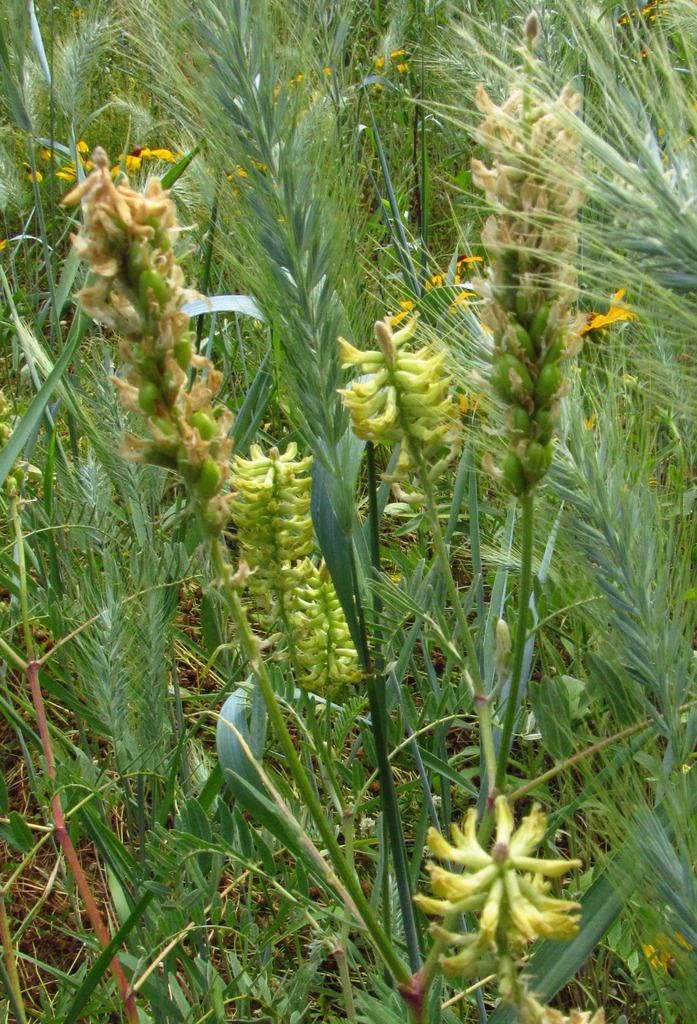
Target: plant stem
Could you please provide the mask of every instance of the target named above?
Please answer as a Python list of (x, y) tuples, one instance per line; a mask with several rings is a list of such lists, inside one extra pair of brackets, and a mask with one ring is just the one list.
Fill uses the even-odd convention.
[(496, 789), (502, 792), (506, 779), (506, 771), (512, 740), (513, 728), (518, 708), (518, 701), (522, 684), (522, 672), (527, 633), (529, 604), (532, 587), (532, 567), (534, 512), (534, 500), (532, 492), (528, 492), (521, 498), (522, 520), (522, 543), (518, 619), (511, 669), (511, 683), (505, 709), (496, 775)]
[[(458, 589), (453, 576), (448, 550), (439, 521), (433, 488), (425, 464), (420, 464), (420, 481), (424, 495), (424, 503), (434, 546), (448, 594), (455, 613), (458, 629), (464, 643), (469, 666), (468, 681), (473, 692), (473, 703), (478, 717), (485, 771), (488, 782), (487, 805), (492, 808), (495, 794), (494, 781), (496, 773), (496, 760), (490, 702), (482, 680), (476, 650), (470, 629), (463, 610)], [(444, 940), (435, 938), (422, 968), (412, 977), (412, 992), (414, 996), (413, 1012), (415, 1024), (422, 1024), (427, 1005), (428, 993), (437, 971), (440, 956), (447, 944)], [(453, 928), (460, 915), (454, 913), (444, 920), (445, 931)]]
[(469, 672), (469, 681), (473, 692), (475, 710), (478, 716), (484, 761), (489, 787), (488, 799), (493, 800), (493, 783), (496, 773), (496, 762), (491, 714), (489, 698), (485, 691), (474, 641), (462, 607), (459, 592), (452, 573), (450, 558), (438, 517), (433, 487), (426, 470), (426, 466), (421, 466), (420, 481), (424, 494), (424, 502), (437, 558), (439, 562), (448, 594), (455, 613), (458, 629), (466, 650)]
[[(382, 805), (386, 821), (409, 959), (412, 971), (418, 971), (421, 963), (418, 932), (412, 896), (412, 890), (400, 811), (388, 750), (387, 719), (385, 712), (385, 682), (380, 645), (381, 636), (376, 632), (376, 654), (373, 665), (366, 665), (367, 675), (366, 679), (373, 734), (375, 742)], [(369, 491), (370, 537), (371, 561), (375, 580), (380, 576), (379, 515), (377, 499), (377, 484), (373, 443), (367, 442), (367, 456)], [(373, 611), (377, 623), (383, 606), (379, 597), (376, 593), (373, 597)]]
[[(46, 713), (39, 681), (39, 663), (32, 657), (33, 645), (28, 610), (26, 564), (24, 554), (24, 542), (19, 511), (19, 497), (11, 497), (11, 511), (18, 553), (17, 558), (21, 615), (24, 635), (30, 660), (26, 665), (26, 673), (36, 714), (47, 776), (55, 789), (57, 777), (53, 750), (50, 738)], [(54, 824), (54, 831), (85, 907), (93, 930), (103, 949), (110, 944), (111, 938), (105, 925), (67, 829), (59, 794), (54, 791), (51, 801)], [(134, 995), (118, 959), (115, 955), (110, 964), (110, 968), (119, 990), (127, 1019), (132, 1024), (138, 1024), (139, 1018)]]
[(2, 942), (8, 982), (11, 987), (15, 1010), (19, 1018), (17, 1024), (27, 1024), (27, 1020), (13, 946), (11, 933), (5, 909), (4, 894), (0, 894), (0, 938)]
[(357, 876), (344, 856), (333, 829), (302, 765), (279, 706), (267, 668), (260, 656), (258, 642), (250, 626), (219, 539), (214, 537), (211, 541), (212, 560), (227, 607), (237, 628), (240, 646), (258, 681), (269, 718), (280, 743), (292, 776), (326, 847), (337, 874), (356, 905), (363, 924), (370, 936), (375, 948), (398, 983), (406, 983), (411, 973), (388, 940), (363, 892)]
[(26, 563), (23, 535), (19, 510), (19, 496), (13, 496), (10, 501), (11, 511), (17, 554), (18, 583), (20, 611), (26, 654), (30, 661), (33, 659), (34, 649), (33, 637), (31, 631), (28, 607), (28, 597)]

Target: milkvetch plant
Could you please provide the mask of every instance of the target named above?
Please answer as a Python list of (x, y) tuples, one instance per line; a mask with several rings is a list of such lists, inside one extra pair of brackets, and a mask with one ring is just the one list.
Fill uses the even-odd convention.
[(374, 330), (379, 349), (360, 351), (344, 339), (340, 339), (343, 367), (359, 367), (364, 375), (340, 391), (351, 416), (353, 429), (358, 437), (375, 442), (400, 442), (400, 451), (396, 465), (387, 480), (392, 483), (397, 495), (405, 500), (419, 500), (419, 493), (406, 492), (402, 486), (423, 470), (431, 483), (444, 472), (457, 453), (461, 440), (456, 407), (451, 396), (452, 380), (444, 369), (445, 353), (428, 344), (413, 353), (403, 347), (417, 332), (418, 318), (414, 317), (395, 333), (388, 321), (377, 321)]
[[(211, 405), (221, 383), (221, 374), (203, 357), (195, 353), (187, 315), (181, 308), (191, 295), (174, 249), (181, 234), (174, 204), (156, 178), (151, 181), (145, 194), (132, 190), (126, 179), (118, 184), (113, 183), (105, 153), (97, 148), (93, 156), (95, 170), (62, 200), (66, 206), (82, 204), (83, 226), (72, 238), (76, 251), (87, 264), (91, 275), (78, 296), (84, 310), (118, 334), (126, 371), (125, 379), (115, 378), (123, 406), (146, 421), (149, 437), (145, 440), (129, 434), (123, 452), (131, 459), (177, 470), (190, 489), (205, 529), (219, 533), (228, 518), (227, 500), (220, 491), (229, 472), (231, 414), (221, 405)], [(188, 388), (188, 374), (197, 370), (193, 386)]]
[[(602, 1000), (608, 1020), (697, 1020), (691, 975), (697, 946), (693, 785), (686, 771), (694, 745), (695, 521), (694, 299), (697, 259), (694, 2), (546, 4), (538, 48), (519, 49), (520, 4), (285, 4), (280, 0), (123, 1), (107, 15), (9, 0), (0, 13), (0, 372), (8, 409), (0, 409), (0, 504), (10, 523), (0, 548), (0, 736), (0, 799), (0, 986), (17, 1021), (202, 1018), (381, 1024), (599, 1024)], [(96, 167), (88, 143), (98, 139), (111, 156), (107, 170), (131, 220), (107, 212), (119, 202), (103, 188), (101, 255), (84, 282), (103, 332), (69, 304), (81, 266), (61, 198)], [(191, 151), (147, 149), (188, 137)], [(583, 365), (574, 365), (579, 336), (588, 339)], [(93, 178), (84, 205), (100, 209)], [(562, 204), (586, 196), (578, 218)], [(574, 269), (582, 289), (575, 318)]]

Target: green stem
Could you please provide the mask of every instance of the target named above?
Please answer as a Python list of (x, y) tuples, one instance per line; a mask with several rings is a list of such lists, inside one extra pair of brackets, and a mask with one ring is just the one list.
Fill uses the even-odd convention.
[[(373, 666), (367, 665), (367, 688), (376, 753), (382, 805), (385, 816), (411, 970), (417, 972), (421, 963), (418, 932), (412, 896), (412, 889), (400, 811), (389, 755), (385, 701), (385, 681), (382, 662), (380, 636), (376, 626), (376, 654)], [(370, 544), (372, 566), (375, 580), (380, 577), (379, 513), (377, 498), (377, 483), (373, 443), (368, 441), (367, 457), (369, 488)], [(373, 598), (373, 611), (377, 623), (383, 606), (377, 593)]]
[(16, 1013), (19, 1019), (17, 1024), (27, 1024), (27, 1020), (16, 962), (11, 933), (5, 909), (4, 894), (0, 894), (0, 933), (6, 966), (6, 972), (12, 995)]
[(31, 632), (28, 605), (28, 595), (26, 565), (24, 542), (19, 511), (19, 497), (12, 497), (10, 502), (12, 519), (17, 551), (18, 584), (20, 608), (25, 647), (29, 661), (33, 661), (34, 653), (33, 637)]
[(527, 632), (529, 605), (532, 588), (532, 567), (534, 512), (534, 501), (532, 492), (528, 492), (521, 498), (522, 518), (522, 544), (518, 620), (511, 669), (511, 684), (505, 708), (496, 776), (496, 787), (500, 792), (505, 785), (507, 764), (510, 751), (514, 724), (518, 708), (518, 702), (522, 684), (522, 672)]
[(314, 790), (301, 763), (278, 703), (268, 671), (259, 653), (258, 642), (252, 631), (232, 577), (231, 568), (224, 555), (219, 538), (213, 538), (211, 542), (212, 561), (221, 584), (221, 590), (227, 606), (237, 628), (240, 646), (258, 681), (268, 715), (287, 761), (288, 767), (303, 800), (325, 845), (337, 874), (353, 901), (376, 949), (398, 983), (405, 983), (409, 980), (410, 972), (388, 940), (362, 890), (359, 880), (344, 856), (325, 811)]
[(493, 799), (493, 783), (496, 773), (496, 761), (490, 703), (482, 681), (476, 649), (469, 625), (463, 610), (458, 588), (453, 577), (449, 555), (438, 516), (432, 483), (429, 479), (425, 466), (420, 466), (420, 481), (424, 494), (425, 506), (437, 558), (440, 564), (443, 577), (450, 600), (454, 610), (459, 632), (465, 646), (469, 670), (469, 675), (474, 697), (474, 705), (479, 721), (482, 748), (489, 789), (488, 798)]
[[(424, 494), (424, 503), (434, 546), (448, 594), (455, 613), (459, 632), (464, 643), (470, 668), (469, 679), (472, 688), (474, 705), (478, 717), (485, 770), (488, 782), (488, 806), (492, 806), (495, 794), (494, 783), (496, 772), (496, 760), (490, 702), (482, 680), (474, 641), (461, 604), (460, 595), (452, 573), (449, 553), (439, 521), (433, 488), (425, 464), (420, 464), (420, 481)], [(435, 938), (422, 968), (412, 980), (412, 987), (417, 996), (413, 1018), (416, 1024), (422, 1024), (426, 1010), (428, 994), (438, 969), (440, 956), (447, 945), (447, 941)], [(452, 930), (460, 914), (451, 914), (444, 919), (444, 927), (446, 931)]]

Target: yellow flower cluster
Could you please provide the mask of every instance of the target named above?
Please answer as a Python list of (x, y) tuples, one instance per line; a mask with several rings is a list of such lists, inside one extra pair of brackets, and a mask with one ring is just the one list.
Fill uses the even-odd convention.
[(373, 61), (373, 69), (381, 73), (385, 68), (387, 64), (392, 64), (399, 74), (405, 74), (409, 69), (409, 62), (407, 58), (406, 51), (402, 48), (398, 48), (391, 51), (387, 60), (383, 54), (379, 54)]
[(311, 477), (311, 457), (297, 459), (297, 444), (291, 443), (282, 454), (273, 446), (265, 456), (259, 445), (251, 445), (249, 459), (234, 457), (232, 475), (233, 495), (230, 508), (242, 557), (253, 571), (249, 579), (250, 590), (271, 607), (275, 593), (291, 591), (300, 578), (294, 566), (313, 551), (313, 530), (310, 512)]
[[(113, 182), (105, 152), (97, 148), (93, 156), (95, 168), (88, 177), (64, 198), (65, 205), (82, 204), (83, 223), (79, 232), (71, 236), (74, 248), (90, 269), (86, 283), (78, 296), (85, 311), (121, 336), (120, 352), (127, 365), (125, 379), (117, 379), (122, 404), (131, 412), (145, 417), (151, 438), (146, 441), (129, 435), (125, 454), (136, 461), (150, 462), (179, 472), (193, 493), (202, 523), (210, 530), (221, 530), (227, 518), (227, 499), (220, 493), (229, 469), (231, 413), (223, 406), (210, 404), (220, 387), (222, 375), (205, 359), (194, 353), (189, 327), (189, 316), (181, 309), (191, 294), (173, 248), (181, 232), (173, 202), (158, 180), (151, 180), (145, 193), (132, 190), (127, 178), (117, 186)], [(189, 372), (204, 370), (206, 375), (197, 374), (189, 387)]]
[[(532, 857), (543, 840), (547, 829), (547, 818), (535, 804), (516, 830), (507, 798), (501, 794), (495, 801), (496, 834), (490, 850), (485, 850), (476, 837), (477, 810), (473, 808), (467, 813), (462, 830), (453, 825), (451, 844), (433, 828), (429, 830), (427, 842), (431, 852), (438, 858), (464, 870), (460, 872), (432, 863), (428, 864), (434, 898), (420, 893), (413, 898), (425, 913), (444, 919), (444, 925), (431, 924), (433, 937), (442, 947), (455, 946), (459, 952), (439, 958), (445, 973), (465, 977), (496, 974), (501, 998), (515, 1007), (520, 1024), (604, 1024), (604, 1013), (573, 1010), (569, 1016), (541, 1004), (529, 990), (516, 964), (529, 944), (538, 938), (568, 939), (578, 932), (580, 903), (549, 896), (550, 880), (559, 878), (580, 865), (580, 861)], [(449, 930), (451, 922), (464, 912), (477, 916), (478, 930), (461, 934)]]
[(653, 0), (639, 8), (637, 8), (626, 14), (621, 15), (617, 20), (617, 24), (621, 26), (626, 26), (634, 19), (639, 17), (648, 22), (655, 22), (658, 16), (662, 13), (661, 8), (667, 5), (668, 0)]
[(300, 568), (303, 582), (293, 594), (292, 624), (294, 629), (296, 657), (299, 665), (304, 671), (299, 680), (304, 688), (331, 695), (335, 694), (348, 684), (358, 682), (362, 675), (355, 648), (329, 572), (324, 562), (318, 567), (308, 560)]
[(278, 639), (273, 630), (280, 619), (289, 636), (299, 684), (306, 689), (330, 693), (361, 678), (357, 655), (329, 573), (323, 562), (318, 569), (309, 558), (313, 548), (313, 527), (310, 513), (312, 457), (298, 458), (297, 444), (291, 443), (282, 455), (274, 446), (266, 455), (258, 445), (251, 446), (249, 459), (235, 457), (232, 478), (234, 492), (231, 502), (231, 511), (242, 558), (251, 571), (247, 577), (249, 589), (255, 600), (257, 617), (270, 633), (267, 642)]
[[(111, 176), (115, 178), (122, 169), (122, 163), (127, 174), (132, 174), (139, 170), (145, 161), (175, 162), (178, 158), (172, 151), (166, 148), (144, 148), (138, 147), (126, 154), (119, 153), (117, 162), (111, 169)], [(73, 161), (61, 163), (55, 172), (55, 177), (69, 183), (74, 183), (77, 179), (77, 163)], [(87, 157), (89, 146), (85, 140), (80, 139), (76, 146), (78, 160), (82, 169), (87, 173), (94, 171), (94, 162)], [(42, 153), (43, 159), (48, 162), (53, 157), (57, 159), (63, 159), (56, 149), (43, 148)], [(41, 180), (41, 172), (37, 172), (37, 179)]]
[(484, 850), (476, 838), (476, 808), (471, 808), (466, 817), (463, 831), (453, 825), (453, 844), (433, 829), (428, 830), (428, 847), (436, 857), (466, 869), (464, 873), (457, 873), (433, 863), (427, 865), (435, 898), (417, 894), (414, 899), (425, 913), (445, 918), (466, 912), (478, 914), (479, 931), (466, 934), (451, 933), (438, 926), (432, 928), (437, 937), (460, 948), (457, 954), (441, 958), (443, 967), (448, 973), (469, 976), (495, 971), (502, 955), (520, 955), (526, 945), (538, 937), (565, 939), (577, 933), (579, 903), (549, 897), (547, 878), (558, 878), (580, 865), (580, 861), (531, 857), (543, 839), (547, 828), (547, 819), (536, 804), (515, 831), (513, 817), (505, 795), (496, 799), (496, 835), (491, 851)]
[(418, 317), (414, 316), (406, 326), (394, 333), (388, 321), (379, 321), (374, 325), (378, 349), (361, 352), (343, 338), (339, 339), (344, 367), (358, 367), (363, 374), (340, 392), (351, 417), (353, 429), (358, 437), (380, 443), (401, 443), (396, 468), (389, 478), (400, 500), (417, 500), (418, 494), (404, 492), (399, 485), (423, 469), (432, 481), (444, 470), (458, 451), (461, 441), (456, 407), (450, 396), (452, 380), (444, 369), (445, 353), (430, 344), (412, 353), (403, 347), (416, 333)]

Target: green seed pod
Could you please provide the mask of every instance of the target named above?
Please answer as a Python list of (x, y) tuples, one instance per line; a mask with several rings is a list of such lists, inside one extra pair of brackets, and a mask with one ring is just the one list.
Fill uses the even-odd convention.
[(16, 483), (19, 488), (24, 481), (25, 477), (25, 471), (23, 466), (16, 466), (10, 474)]
[(138, 280), (139, 296), (142, 305), (147, 308), (148, 302), (148, 296), (151, 291), (156, 301), (161, 308), (165, 305), (169, 295), (169, 289), (167, 284), (158, 272), (152, 269), (146, 269), (140, 273)]
[(547, 444), (551, 439), (553, 435), (556, 423), (555, 418), (549, 409), (538, 409), (533, 416), (533, 420), (536, 427), (537, 440), (543, 445)]
[(524, 326), (530, 325), (533, 312), (529, 306), (529, 298), (523, 290), (517, 290), (514, 305), (517, 318)]
[(554, 365), (560, 361), (565, 351), (565, 340), (562, 332), (558, 332), (546, 349), (543, 356), (542, 363), (543, 366), (550, 365)]
[(544, 303), (535, 313), (531, 323), (529, 331), (532, 341), (537, 345), (541, 340), (547, 328), (550, 312), (550, 303)]
[(151, 419), (153, 424), (161, 433), (167, 437), (175, 437), (177, 434), (177, 428), (172, 422), (164, 417), (158, 416), (153, 416)]
[(197, 487), (200, 497), (205, 500), (208, 500), (216, 494), (220, 487), (222, 480), (222, 474), (219, 464), (214, 460), (210, 458), (204, 460), (197, 483)]
[(552, 461), (553, 451), (551, 443), (543, 445), (536, 441), (531, 441), (527, 447), (524, 459), (524, 471), (526, 479), (530, 483), (534, 483), (540, 480), (547, 472)]
[(501, 468), (505, 481), (510, 490), (516, 495), (520, 495), (524, 493), (526, 489), (526, 483), (522, 463), (515, 453), (509, 451), (505, 456), (502, 463)]
[(174, 357), (177, 363), (182, 370), (187, 370), (190, 365), (193, 352), (193, 347), (189, 337), (185, 336), (175, 343), (173, 350)]
[(548, 364), (541, 369), (535, 388), (535, 401), (538, 406), (543, 407), (547, 405), (559, 388), (562, 382), (562, 375), (561, 371), (557, 365)]
[(532, 381), (529, 372), (520, 360), (509, 354), (504, 354), (495, 361), (491, 377), (491, 383), (503, 398), (510, 401), (514, 401), (531, 394), (533, 389)]
[(131, 243), (128, 249), (127, 262), (129, 282), (134, 288), (138, 285), (140, 274), (142, 270), (142, 249), (140, 240), (136, 240)]
[(530, 334), (519, 322), (515, 327), (516, 338), (519, 348), (529, 359), (534, 360), (535, 356), (534, 346)]
[(138, 402), (142, 410), (149, 415), (153, 415), (156, 411), (160, 396), (159, 388), (152, 381), (145, 381), (140, 385), (138, 393)]
[(213, 419), (203, 411), (199, 410), (191, 416), (191, 424), (200, 434), (202, 440), (207, 441), (212, 439), (216, 432), (216, 425)]
[(531, 422), (530, 418), (524, 409), (519, 406), (512, 406), (509, 412), (509, 429), (511, 434), (520, 437), (529, 437), (531, 428)]

